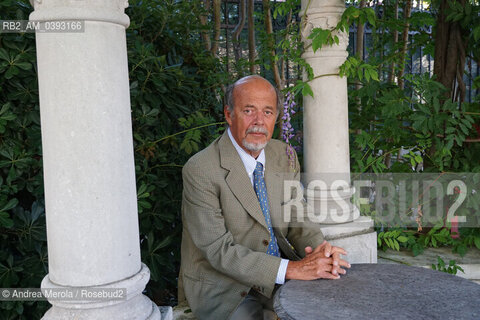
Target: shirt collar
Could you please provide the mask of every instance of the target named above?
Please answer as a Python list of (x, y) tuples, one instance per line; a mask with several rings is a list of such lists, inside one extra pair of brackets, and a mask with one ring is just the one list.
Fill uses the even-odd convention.
[(256, 159), (245, 151), (243, 148), (239, 146), (232, 134), (230, 128), (228, 128), (227, 131), (228, 135), (241, 159), (249, 176), (253, 175), (257, 162), (258, 162), (262, 163), (263, 167), (265, 171), (265, 167), (266, 161), (264, 149), (262, 149), (257, 159)]

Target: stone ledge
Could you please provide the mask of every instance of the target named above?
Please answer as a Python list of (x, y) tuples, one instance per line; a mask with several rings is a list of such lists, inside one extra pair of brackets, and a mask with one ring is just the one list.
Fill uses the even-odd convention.
[(173, 311), (171, 306), (159, 306), (158, 308), (161, 314), (161, 316), (160, 320), (173, 320)]
[(388, 250), (384, 252), (379, 250), (378, 255), (378, 263), (385, 263), (404, 264), (422, 267), (430, 269), (432, 264), (437, 264), (437, 257), (440, 256), (445, 263), (448, 264), (450, 260), (455, 260), (456, 264), (464, 269), (465, 273), (458, 271), (457, 276), (470, 280), (480, 284), (480, 251), (475, 248), (470, 248), (464, 257), (451, 252), (452, 248), (446, 247), (440, 248), (425, 248), (424, 253), (414, 257), (410, 251), (400, 251)]
[(190, 308), (186, 303), (187, 302), (183, 302), (178, 305), (174, 307), (173, 308), (173, 319), (176, 320), (193, 320), (197, 318), (193, 315), (193, 314)]
[(320, 225), (322, 232), (324, 235), (326, 240), (329, 241), (357, 235), (365, 234), (370, 233), (374, 231), (373, 226), (373, 220), (369, 217), (361, 216), (352, 222), (340, 224), (331, 225), (325, 224)]

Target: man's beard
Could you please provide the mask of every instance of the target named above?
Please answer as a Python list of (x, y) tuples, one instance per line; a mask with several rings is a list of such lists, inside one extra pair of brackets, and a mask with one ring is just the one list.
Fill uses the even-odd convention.
[[(243, 146), (248, 150), (253, 152), (257, 152), (260, 151), (265, 148), (268, 143), (268, 141), (267, 141), (263, 143), (255, 143), (247, 142), (245, 137), (242, 141)], [(268, 137), (268, 130), (263, 127), (257, 126), (253, 126), (248, 129), (247, 128), (246, 134), (253, 133), (261, 133), (265, 134), (266, 137)]]

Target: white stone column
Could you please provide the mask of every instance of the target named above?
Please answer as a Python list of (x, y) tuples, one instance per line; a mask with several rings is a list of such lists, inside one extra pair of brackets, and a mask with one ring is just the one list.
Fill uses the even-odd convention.
[(59, 0), (33, 0), (34, 12), (29, 16), (32, 21), (85, 21), (84, 30), (80, 32), (52, 32), (36, 33), (36, 38), (41, 120), (49, 266), (49, 273), (42, 282), (42, 288), (62, 288), (83, 287), (88, 290), (95, 288), (127, 288), (126, 300), (67, 301), (49, 300), (53, 306), (42, 319), (160, 319), (160, 313), (156, 305), (142, 294), (150, 275), (147, 267), (141, 263), (140, 254), (136, 191), (125, 30), (130, 21), (124, 11), (129, 1), (121, 0), (98, 1), (92, 0), (69, 1)]
[[(331, 29), (335, 28), (345, 8), (345, 0), (302, 0), (302, 15), (304, 19), (302, 34), (306, 49), (303, 57), (313, 70), (315, 79), (309, 83), (314, 93), (314, 98), (308, 96), (304, 96), (304, 161), (306, 196), (315, 213), (323, 225), (322, 229), (327, 240), (346, 249), (349, 253), (348, 261), (355, 263), (376, 262), (376, 234), (373, 230), (373, 223), (371, 219), (364, 217), (359, 217), (359, 211), (355, 205), (351, 204), (350, 199), (355, 191), (351, 186), (350, 173), (347, 78), (339, 76), (339, 68), (347, 58), (348, 34), (341, 32), (336, 34), (339, 39), (339, 45), (325, 46), (314, 53), (311, 44), (311, 40), (307, 39), (314, 28)], [(319, 185), (318, 181), (324, 182)]]

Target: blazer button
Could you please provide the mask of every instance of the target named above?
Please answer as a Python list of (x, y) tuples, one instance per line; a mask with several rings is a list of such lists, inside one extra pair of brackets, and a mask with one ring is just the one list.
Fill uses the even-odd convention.
[(240, 293), (241, 297), (245, 297), (247, 294), (247, 292), (245, 291), (243, 291)]
[(269, 242), (266, 240), (264, 240), (262, 241), (263, 245), (268, 246)]

